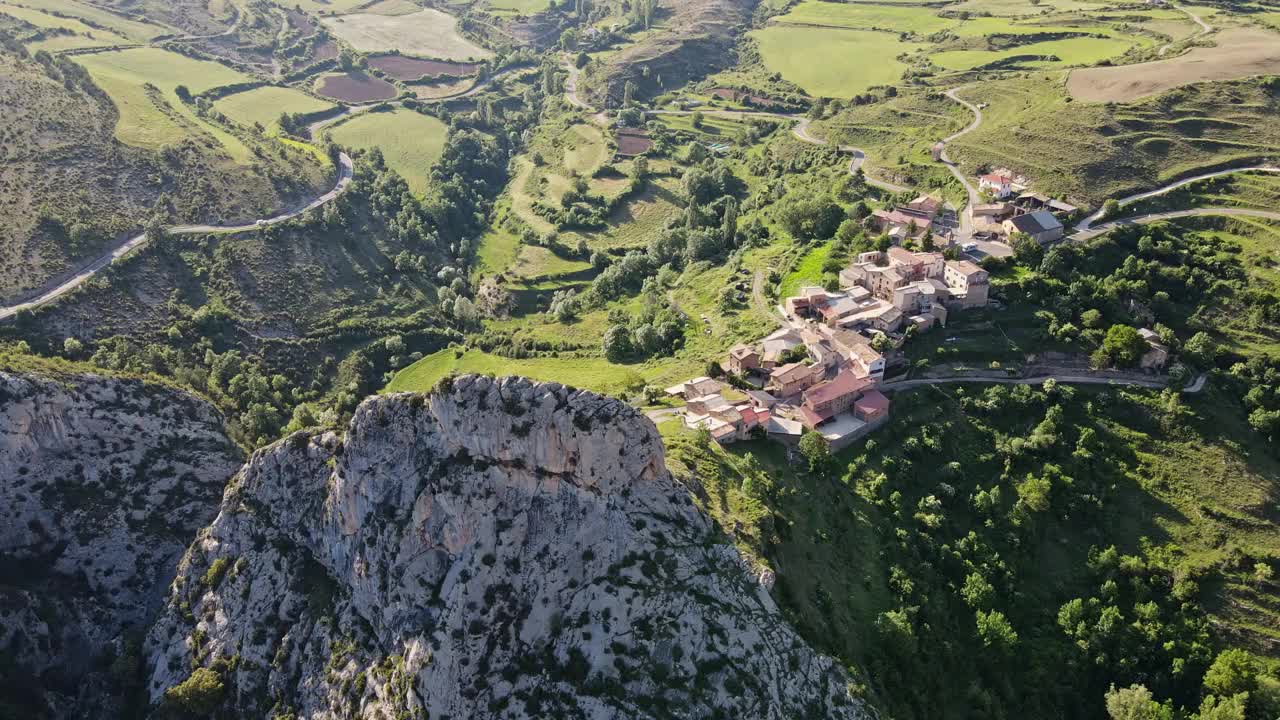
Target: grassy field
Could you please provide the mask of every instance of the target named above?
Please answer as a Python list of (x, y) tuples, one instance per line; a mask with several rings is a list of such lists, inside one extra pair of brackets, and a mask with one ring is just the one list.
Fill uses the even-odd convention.
[(570, 134), (566, 139), (567, 145), (564, 151), (563, 165), (567, 170), (585, 175), (589, 175), (607, 160), (607, 150), (602, 132), (593, 125), (578, 124), (571, 127)]
[(50, 52), (90, 47), (99, 47), (120, 45), (132, 43), (130, 39), (108, 30), (92, 27), (75, 18), (55, 15), (19, 5), (8, 3), (0, 3), (0, 12), (31, 24), (36, 27), (71, 31), (74, 35), (60, 35), (29, 43), (27, 48), (33, 52), (44, 50)]
[(522, 14), (532, 14), (546, 10), (549, 5), (541, 0), (489, 0), (487, 4), (492, 9), (509, 11)]
[(792, 8), (788, 13), (772, 19), (776, 23), (816, 25), (857, 29), (879, 29), (918, 33), (924, 35), (956, 26), (960, 21), (938, 16), (935, 9), (919, 6), (851, 3), (839, 4), (814, 0), (807, 0)]
[(590, 263), (583, 260), (564, 258), (543, 247), (531, 245), (522, 246), (514, 264), (509, 270), (518, 276), (530, 278), (541, 277), (553, 277), (570, 275), (581, 272), (590, 268)]
[(961, 50), (940, 52), (931, 56), (932, 62), (945, 69), (959, 71), (969, 70), (1012, 58), (1022, 57), (1027, 59), (1016, 64), (1020, 68), (1047, 68), (1063, 66), (1088, 65), (1123, 54), (1131, 48), (1132, 44), (1125, 40), (1106, 38), (1071, 38), (1029, 44), (998, 51), (976, 50)]
[(784, 276), (779, 289), (779, 297), (786, 298), (797, 294), (800, 288), (805, 286), (822, 284), (822, 267), (829, 257), (831, 248), (830, 242), (813, 248), (806, 253), (788, 274)]
[(900, 42), (895, 35), (878, 32), (819, 27), (774, 25), (749, 33), (757, 40), (764, 63), (771, 72), (777, 72), (813, 95), (845, 98), (864, 92), (872, 86), (899, 82), (907, 66), (896, 59), (899, 54), (912, 52), (924, 46), (918, 43)]
[(68, 18), (74, 18), (115, 34), (132, 42), (145, 42), (159, 35), (173, 31), (158, 24), (139, 22), (105, 10), (88, 3), (75, 0), (19, 0), (16, 4)]
[(260, 124), (271, 131), (277, 127), (276, 123), (282, 113), (313, 113), (325, 111), (337, 107), (332, 103), (322, 101), (293, 88), (266, 86), (220, 98), (214, 104), (215, 108), (234, 121), (246, 125)]
[(396, 375), (386, 388), (385, 392), (424, 392), (431, 389), (442, 378), (450, 374), (476, 373), (502, 376), (519, 375), (542, 381), (555, 381), (606, 394), (617, 394), (643, 384), (643, 379), (629, 366), (612, 364), (602, 358), (551, 358), (517, 359), (496, 356), (475, 349), (462, 352), (460, 358), (454, 349), (446, 349), (424, 358)]
[(404, 109), (398, 109), (390, 112), (370, 112), (359, 115), (330, 129), (327, 133), (335, 142), (360, 149), (379, 148), (383, 154), (388, 166), (404, 177), (413, 191), (423, 196), (430, 186), (430, 169), (443, 152), (448, 129), (439, 119)]
[(452, 60), (485, 59), (492, 56), (492, 52), (471, 42), (458, 32), (456, 18), (435, 9), (425, 9), (417, 13), (395, 16), (362, 13), (323, 19), (324, 24), (337, 36), (362, 52), (376, 52), (398, 50), (407, 54), (439, 59)]
[(400, 174), (417, 195), (425, 195), (431, 180), (431, 167), (444, 151), (444, 143), (450, 129), (438, 119), (409, 110), (399, 109), (381, 113), (364, 113), (335, 126), (325, 133), (336, 142), (360, 149), (380, 149), (387, 162), (387, 166)]
[(679, 180), (670, 178), (655, 178), (650, 181), (648, 188), (627, 201), (610, 217), (608, 228), (599, 231), (581, 232), (567, 232), (562, 235), (562, 241), (575, 245), (579, 238), (585, 239), (592, 248), (616, 248), (644, 246), (660, 232), (669, 218), (681, 212), (681, 200), (679, 196)]
[(296, 6), (307, 12), (319, 15), (330, 15), (350, 12), (367, 4), (369, 0), (288, 0), (285, 4), (290, 8)]
[(872, 104), (847, 107), (837, 115), (814, 124), (814, 133), (833, 142), (862, 148), (867, 154), (866, 167), (872, 175), (907, 187), (927, 189), (959, 204), (966, 196), (945, 166), (933, 161), (931, 151), (933, 143), (965, 127), (971, 120), (971, 114), (955, 103), (931, 91), (904, 90), (894, 97)]
[[(185, 138), (205, 134), (213, 136), (237, 161), (248, 162), (252, 156), (247, 147), (231, 134), (199, 118), (173, 91), (179, 84), (184, 85), (194, 94), (214, 87), (249, 81), (249, 77), (217, 63), (193, 59), (157, 48), (140, 48), (79, 56), (75, 59), (88, 70), (94, 79), (109, 95), (121, 113), (115, 135), (126, 144), (153, 149), (178, 142)], [(159, 97), (150, 97), (145, 84), (155, 85), (160, 91)]]

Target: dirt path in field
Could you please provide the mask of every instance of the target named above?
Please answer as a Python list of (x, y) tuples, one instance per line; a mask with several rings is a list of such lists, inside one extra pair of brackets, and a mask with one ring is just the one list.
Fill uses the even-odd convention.
[[(1180, 5), (1170, 5), (1175, 9), (1185, 14), (1195, 23), (1200, 27), (1199, 31), (1183, 41), (1189, 40), (1209, 34), (1213, 31), (1213, 27), (1208, 24), (1198, 15)], [(1178, 41), (1173, 43), (1169, 43), (1159, 48), (1157, 55), (1162, 57), (1174, 45), (1182, 41)]]
[[(231, 234), (257, 230), (287, 221), (330, 202), (343, 194), (348, 188), (353, 176), (354, 162), (345, 152), (339, 155), (339, 170), (336, 183), (332, 189), (302, 206), (270, 218), (261, 219), (247, 224), (231, 226), (209, 225), (179, 225), (166, 228), (167, 233), (176, 235), (218, 233)], [(85, 283), (103, 269), (147, 244), (148, 238), (145, 233), (130, 238), (118, 246), (83, 267), (68, 279), (46, 290), (29, 300), (9, 306), (0, 306), (0, 321), (6, 320), (25, 310), (31, 310), (47, 304), (71, 292)]]

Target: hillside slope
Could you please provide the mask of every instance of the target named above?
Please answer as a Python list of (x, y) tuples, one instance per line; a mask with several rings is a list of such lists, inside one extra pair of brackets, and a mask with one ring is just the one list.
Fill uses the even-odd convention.
[[(271, 216), (321, 192), (330, 182), (331, 172), (309, 153), (245, 135), (241, 140), (256, 155), (251, 163), (238, 162), (201, 127), (184, 120), (188, 135), (157, 150), (128, 146), (116, 137), (121, 101), (100, 88), (82, 66), (67, 56), (29, 55), (20, 40), (33, 29), (0, 15), (0, 104), (7, 114), (0, 136), (0, 214), (6, 221), (0, 229), (0, 300), (18, 300), (92, 259), (158, 214), (170, 223), (246, 221)], [(164, 116), (180, 117), (160, 92), (146, 96)]]
[(627, 81), (632, 81), (645, 94), (661, 92), (663, 87), (671, 88), (731, 64), (732, 53), (738, 36), (745, 31), (755, 4), (754, 0), (682, 0), (660, 5), (660, 26), (634, 45), (612, 56), (603, 67), (586, 79), (594, 102), (604, 101), (611, 108), (621, 103)]
[(214, 515), (223, 486), (243, 457), (221, 431), (221, 417), (206, 403), (191, 396), (140, 382), (77, 374), (53, 378), (0, 372), (0, 502), (5, 518), (0, 524), (0, 576), (0, 655), (0, 713), (10, 717), (109, 717), (117, 714), (131, 684), (142, 632), (155, 615), (184, 546)]
[(221, 513), (184, 558), (167, 610), (148, 638), (151, 698), (190, 712), (193, 702), (237, 716), (262, 717), (271, 707), (303, 717), (647, 717), (862, 718), (865, 710), (847, 695), (848, 676), (828, 658), (816, 654), (783, 622), (771, 598), (665, 469), (661, 441), (652, 423), (621, 402), (555, 385), (465, 376), (431, 396), (395, 395), (366, 400), (345, 435), (299, 433), (256, 454), (230, 486)]

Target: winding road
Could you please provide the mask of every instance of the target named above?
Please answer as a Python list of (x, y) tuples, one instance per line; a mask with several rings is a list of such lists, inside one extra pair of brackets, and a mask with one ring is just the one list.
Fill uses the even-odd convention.
[[(297, 209), (246, 224), (227, 226), (202, 224), (173, 226), (166, 228), (166, 233), (177, 235), (216, 233), (231, 234), (257, 230), (284, 222), (331, 202), (346, 191), (353, 177), (354, 163), (345, 152), (339, 155), (339, 170), (337, 180), (332, 189)], [(69, 293), (82, 285), (103, 269), (147, 244), (149, 238), (143, 233), (133, 237), (81, 268), (75, 275), (51, 288), (42, 291), (32, 299), (11, 306), (0, 306), (0, 321), (6, 320), (25, 310), (31, 310), (47, 304)]]
[[(1258, 209), (1229, 207), (1217, 208), (1202, 208), (1154, 213), (1126, 218), (1120, 218), (1096, 225), (1092, 224), (1102, 220), (1106, 211), (1105, 206), (1076, 224), (1071, 240), (1080, 241), (1091, 239), (1121, 225), (1144, 224), (1182, 217), (1224, 215), (1246, 216), (1280, 220), (1280, 212)], [(1118, 200), (1122, 208), (1142, 200), (1163, 195), (1182, 187), (1205, 180), (1228, 175), (1246, 172), (1280, 173), (1280, 166), (1265, 165), (1227, 169), (1191, 176), (1154, 190), (1132, 195)]]
[[(970, 377), (926, 378), (885, 382), (880, 385), (879, 389), (886, 392), (914, 389), (920, 387), (947, 384), (971, 383), (992, 384), (1016, 384), (1039, 385), (1048, 380), (1068, 384), (1123, 386), (1133, 386), (1154, 389), (1165, 389), (1168, 385), (1167, 379), (1122, 378), (1090, 375), (1051, 374), (1026, 378)], [(1200, 375), (1189, 385), (1182, 389), (1183, 393), (1193, 394), (1198, 393), (1205, 387), (1207, 375)]]

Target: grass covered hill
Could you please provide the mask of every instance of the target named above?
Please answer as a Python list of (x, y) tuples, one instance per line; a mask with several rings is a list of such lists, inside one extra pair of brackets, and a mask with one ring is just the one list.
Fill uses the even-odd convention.
[[(111, 268), (66, 298), (24, 316), (1, 331), (45, 351), (86, 358), (111, 369), (174, 375), (187, 385), (209, 392), (230, 413), (237, 436), (252, 444), (276, 437), (300, 404), (318, 401), (328, 410), (349, 411), (362, 396), (382, 386), (382, 373), (410, 363), (456, 336), (453, 328), (475, 322), (477, 312), (465, 276), (466, 239), (480, 231), (477, 223), (505, 179), (506, 152), (497, 142), (475, 131), (458, 130), (436, 167), (436, 184), (425, 203), (373, 150), (356, 155), (356, 178), (343, 196), (298, 220), (248, 233), (169, 236)], [(268, 379), (266, 388), (246, 384), (253, 377)], [(245, 371), (224, 373), (229, 365)], [(227, 385), (237, 373), (246, 377)]]
[[(311, 154), (233, 132), (199, 116), (173, 93), (177, 80), (162, 89), (143, 76), (127, 74), (131, 65), (103, 65), (111, 56), (150, 53), (162, 59), (171, 54), (149, 49), (86, 56), (98, 61), (89, 71), (71, 58), (29, 53), (21, 44), (23, 25), (0, 19), (0, 98), (7, 117), (0, 135), (0, 214), (7, 220), (0, 232), (0, 298), (18, 297), (115, 244), (120, 236), (138, 230), (155, 211), (174, 222), (250, 219), (269, 215), (330, 183), (330, 171)], [(213, 65), (233, 78), (233, 71)]]
[(1071, 101), (1056, 75), (1033, 75), (989, 82), (960, 92), (970, 102), (987, 102), (982, 126), (952, 143), (951, 156), (971, 172), (983, 166), (1003, 166), (1028, 176), (1036, 189), (1098, 205), (1105, 199), (1159, 186), (1179, 177), (1214, 168), (1262, 161), (1273, 156), (1280, 145), (1280, 80), (1268, 78), (1187, 86), (1129, 104), (1099, 104)]

